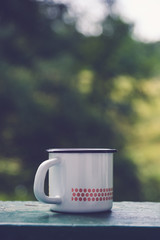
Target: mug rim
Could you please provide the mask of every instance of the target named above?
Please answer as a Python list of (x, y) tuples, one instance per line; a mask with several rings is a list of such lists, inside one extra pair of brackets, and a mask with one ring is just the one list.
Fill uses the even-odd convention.
[(52, 153), (113, 153), (118, 151), (116, 149), (104, 148), (50, 148), (52, 149), (47, 149), (47, 152)]

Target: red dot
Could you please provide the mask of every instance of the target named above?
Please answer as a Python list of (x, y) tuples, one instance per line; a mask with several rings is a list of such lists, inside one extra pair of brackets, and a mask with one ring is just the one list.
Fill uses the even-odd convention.
[(95, 198), (93, 196), (92, 201), (95, 201)]
[(82, 188), (81, 189), (80, 187), (79, 192), (82, 192)]
[(74, 189), (72, 187), (72, 192), (74, 192)]
[(88, 201), (91, 201), (91, 198), (88, 198)]
[(82, 201), (82, 198), (80, 196), (79, 201)]
[(88, 192), (91, 192), (91, 189), (88, 189)]
[(73, 196), (76, 196), (76, 193), (73, 193)]
[(72, 198), (72, 202), (74, 200), (73, 196)]
[(80, 195), (80, 193), (77, 193), (78, 198)]
[(100, 192), (102, 192), (102, 189), (100, 189)]
[(103, 201), (105, 201), (105, 197), (103, 197)]
[(103, 198), (104, 194), (104, 193), (102, 193), (101, 195)]
[(104, 187), (103, 192), (105, 192), (105, 188)]
[(98, 194), (99, 198), (101, 195), (99, 192)]
[(108, 197), (106, 197), (106, 200), (108, 200)]
[(99, 192), (99, 189), (97, 187), (96, 192)]
[(96, 201), (98, 201), (98, 197), (97, 196)]
[(97, 193), (94, 193), (95, 198), (97, 195)]
[(76, 201), (79, 199), (76, 197), (75, 200)]
[(90, 197), (94, 196), (93, 195), (93, 193), (90, 193)]
[(102, 201), (102, 197), (100, 197), (100, 201)]
[(95, 189), (92, 189), (92, 192), (95, 192)]
[(78, 189), (76, 187), (75, 192), (78, 192)]
[(86, 193), (86, 197), (90, 196), (89, 195), (89, 193)]
[(81, 196), (84, 197), (84, 193), (81, 193)]
[(84, 192), (87, 192), (87, 189), (85, 187)]
[(106, 192), (108, 192), (108, 188), (106, 188)]
[(87, 200), (85, 196), (83, 199), (85, 202)]

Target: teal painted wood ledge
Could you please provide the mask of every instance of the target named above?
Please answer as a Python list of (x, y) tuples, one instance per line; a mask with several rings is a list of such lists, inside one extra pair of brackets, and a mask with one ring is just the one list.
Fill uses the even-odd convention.
[(74, 239), (108, 239), (137, 239), (152, 239), (156, 238), (160, 239), (160, 203), (144, 202), (114, 202), (112, 211), (108, 212), (87, 214), (79, 214), (55, 213), (50, 211), (50, 205), (45, 204), (34, 201), (30, 202), (6, 202), (0, 201), (0, 233), (4, 240), (13, 239), (43, 239), (47, 240), (54, 239), (63, 239), (67, 240)]

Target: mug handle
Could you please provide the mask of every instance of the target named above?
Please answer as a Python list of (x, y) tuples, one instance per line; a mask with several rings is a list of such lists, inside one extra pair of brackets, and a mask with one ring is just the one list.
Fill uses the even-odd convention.
[(60, 159), (58, 158), (54, 158), (45, 161), (41, 164), (40, 165), (37, 170), (34, 181), (34, 192), (35, 196), (37, 199), (38, 200), (45, 203), (58, 204), (62, 202), (62, 198), (60, 196), (50, 197), (45, 194), (44, 189), (45, 178), (48, 170), (49, 170), (49, 168), (55, 165), (60, 163)]

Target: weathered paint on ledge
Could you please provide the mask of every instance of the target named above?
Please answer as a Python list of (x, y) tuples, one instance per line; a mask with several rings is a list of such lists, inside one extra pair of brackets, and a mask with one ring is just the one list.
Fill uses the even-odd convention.
[(71, 214), (55, 213), (50, 211), (50, 205), (44, 204), (35, 201), (33, 202), (0, 202), (0, 233), (2, 233), (5, 240), (12, 239), (48, 239), (88, 239), (90, 236), (90, 239), (118, 239), (122, 237), (125, 239), (139, 239), (160, 238), (160, 203), (144, 202), (114, 202), (112, 211), (108, 212), (88, 214)]

